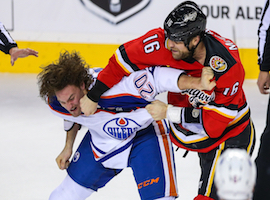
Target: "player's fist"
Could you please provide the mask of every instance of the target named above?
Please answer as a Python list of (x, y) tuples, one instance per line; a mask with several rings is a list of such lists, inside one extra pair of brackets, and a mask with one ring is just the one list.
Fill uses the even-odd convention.
[(151, 104), (149, 104), (145, 107), (146, 109), (155, 121), (161, 120), (166, 118), (167, 106), (168, 105), (163, 102), (158, 100), (153, 101)]
[(213, 70), (209, 67), (205, 67), (202, 69), (201, 80), (201, 90), (209, 90), (209, 91), (213, 89), (216, 85), (216, 81), (211, 79), (215, 78), (214, 77), (214, 73)]
[(59, 169), (63, 170), (68, 168), (69, 164), (70, 164), (69, 159), (71, 157), (72, 153), (72, 149), (68, 148), (65, 147), (63, 150), (56, 159), (56, 162), (59, 168)]
[(95, 113), (97, 109), (98, 103), (94, 102), (87, 97), (87, 95), (84, 95), (80, 100), (80, 104), (81, 110), (84, 114), (84, 115), (88, 116), (93, 114)]

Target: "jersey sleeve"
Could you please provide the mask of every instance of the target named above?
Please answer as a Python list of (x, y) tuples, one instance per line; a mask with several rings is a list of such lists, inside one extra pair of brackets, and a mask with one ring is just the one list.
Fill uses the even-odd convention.
[(9, 50), (14, 47), (17, 47), (17, 44), (16, 43), (12, 38), (7, 30), (6, 30), (4, 26), (0, 21), (0, 50), (6, 54), (9, 54)]
[[(77, 125), (77, 123), (70, 121), (64, 119), (64, 129), (65, 131), (69, 131), (73, 128), (76, 123)], [(78, 123), (79, 127), (79, 131), (81, 129), (81, 125), (79, 124)]]
[(67, 120), (64, 120), (64, 129), (65, 131), (69, 131), (74, 127), (75, 123)]
[(181, 92), (181, 91), (178, 86), (178, 81), (180, 77), (182, 74), (186, 74), (184, 70), (181, 70), (168, 67), (156, 67), (154, 73), (154, 80), (157, 92), (160, 93), (167, 92), (165, 91), (176, 92), (176, 93)]
[(263, 71), (270, 71), (270, 37), (269, 33), (270, 29), (270, 13), (269, 0), (267, 0), (264, 8), (262, 12), (261, 19), (258, 30), (258, 63), (260, 66), (260, 70)]

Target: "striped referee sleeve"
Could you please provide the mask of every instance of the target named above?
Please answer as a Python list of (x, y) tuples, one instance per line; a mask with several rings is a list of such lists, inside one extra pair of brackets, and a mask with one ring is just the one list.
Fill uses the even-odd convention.
[(9, 54), (9, 50), (14, 47), (17, 47), (17, 44), (16, 43), (12, 38), (9, 33), (1, 22), (0, 23), (0, 50), (4, 52), (5, 54)]
[(263, 71), (270, 71), (270, 13), (269, 0), (266, 0), (266, 2), (262, 12), (261, 19), (258, 30), (258, 63), (260, 66), (260, 70)]

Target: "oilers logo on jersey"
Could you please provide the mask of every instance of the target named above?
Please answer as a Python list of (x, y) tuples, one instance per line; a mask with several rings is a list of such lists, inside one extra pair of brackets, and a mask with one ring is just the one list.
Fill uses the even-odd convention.
[(127, 118), (114, 118), (106, 123), (103, 127), (104, 132), (108, 134), (110, 136), (116, 139), (123, 140), (127, 138), (138, 130), (141, 126), (135, 121), (131, 119)]
[(80, 157), (80, 153), (77, 151), (74, 155), (72, 160), (73, 162), (77, 162), (78, 161)]

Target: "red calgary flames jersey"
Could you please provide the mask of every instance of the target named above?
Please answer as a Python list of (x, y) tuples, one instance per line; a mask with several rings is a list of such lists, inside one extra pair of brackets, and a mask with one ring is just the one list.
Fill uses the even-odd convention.
[[(187, 61), (182, 60), (178, 61), (173, 58), (170, 51), (167, 48), (165, 35), (163, 29), (159, 28), (150, 31), (141, 37), (121, 45), (110, 59), (108, 65), (98, 76), (98, 80), (110, 87), (120, 81), (124, 75), (128, 75), (133, 72), (154, 65), (168, 65), (171, 67), (186, 70), (189, 75), (196, 76), (201, 76), (201, 69), (205, 66), (210, 66), (214, 72), (216, 82), (216, 86), (212, 91), (186, 90), (181, 93), (168, 93), (168, 102), (175, 106), (188, 107), (184, 109), (185, 114), (182, 114), (182, 121), (189, 125), (193, 123), (197, 131), (190, 130), (182, 124), (171, 124), (171, 137), (173, 142), (177, 145), (190, 150), (205, 152), (210, 150), (229, 138), (240, 134), (248, 124), (250, 119), (250, 111), (242, 87), (245, 73), (239, 57), (238, 48), (231, 40), (224, 38), (212, 31), (207, 31), (203, 39), (206, 49), (206, 57), (204, 66), (199, 63), (195, 60)], [(185, 140), (189, 137), (182, 132), (189, 131), (188, 135), (193, 135), (192, 139)], [(193, 116), (194, 108), (200, 111)]]
[[(246, 127), (250, 121), (250, 112), (242, 86), (243, 84), (245, 72), (240, 60), (237, 46), (230, 40), (222, 37), (213, 31), (207, 31), (203, 41), (206, 48), (206, 52), (205, 66), (210, 66), (214, 72), (217, 85), (212, 91), (186, 90), (180, 94), (170, 93), (168, 95), (168, 102), (176, 106), (187, 107), (183, 111), (181, 124), (171, 124), (171, 137), (174, 143), (181, 147), (191, 150), (202, 152), (206, 152), (209, 151), (227, 139), (239, 135)], [(193, 76), (200, 76), (200, 70), (194, 70), (187, 73)], [(194, 108), (200, 108), (197, 113)], [(190, 130), (193, 125), (194, 131)]]

